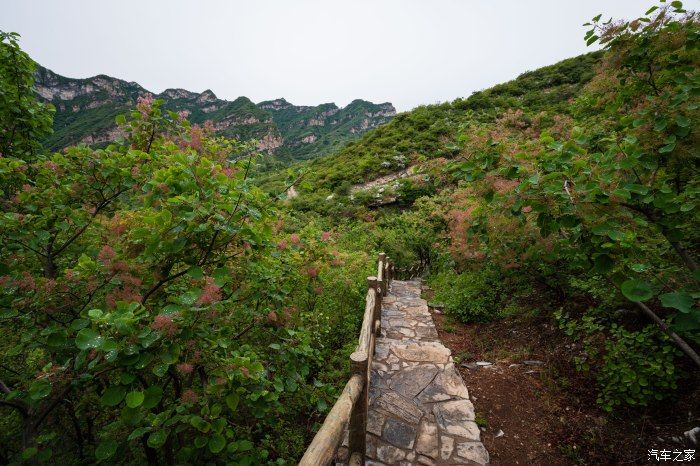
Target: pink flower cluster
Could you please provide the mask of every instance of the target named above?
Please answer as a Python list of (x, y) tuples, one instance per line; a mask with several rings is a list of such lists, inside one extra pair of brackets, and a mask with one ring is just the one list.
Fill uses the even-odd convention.
[(154, 100), (153, 95), (149, 93), (138, 97), (137, 100), (137, 110), (144, 116), (149, 115)]
[(201, 306), (215, 303), (221, 301), (221, 289), (215, 282), (214, 277), (205, 277), (205, 285), (203, 289), (202, 293), (196, 303)]
[(105, 267), (109, 267), (116, 255), (116, 253), (110, 245), (104, 245), (98, 254), (97, 258)]
[(187, 404), (193, 404), (197, 402), (198, 401), (198, 397), (196, 393), (191, 389), (186, 389), (188, 390), (183, 391), (180, 398), (182, 403)]
[(183, 362), (176, 365), (177, 371), (183, 374), (188, 374), (192, 373), (194, 368), (191, 364)]
[(171, 316), (160, 314), (155, 317), (153, 322), (151, 326), (152, 329), (163, 333), (171, 337), (176, 334), (178, 329), (177, 325), (173, 320)]

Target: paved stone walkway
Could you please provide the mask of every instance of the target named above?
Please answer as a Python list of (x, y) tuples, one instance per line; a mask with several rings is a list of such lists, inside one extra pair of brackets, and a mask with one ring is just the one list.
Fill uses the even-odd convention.
[(463, 381), (454, 365), (450, 350), (440, 342), (425, 300), (420, 298), (421, 286), (419, 281), (395, 281), (382, 304), (382, 336), (377, 339), (370, 386), (370, 404), (367, 431), (367, 465), (452, 465), (456, 464), (485, 465), (489, 463), (489, 455), (480, 440), (480, 431), (474, 420), (474, 409)]

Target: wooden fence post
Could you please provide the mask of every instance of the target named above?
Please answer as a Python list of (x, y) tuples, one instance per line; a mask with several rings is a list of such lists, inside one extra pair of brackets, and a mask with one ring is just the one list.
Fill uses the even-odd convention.
[(391, 271), (391, 258), (387, 256), (386, 259), (385, 268), (386, 272), (387, 288), (388, 288), (391, 283), (392, 278), (393, 279)]
[(362, 390), (358, 399), (352, 410), (349, 423), (349, 456), (360, 454), (364, 463), (366, 443), (366, 432), (368, 405), (368, 387), (369, 383), (368, 370), (368, 355), (364, 348), (351, 354), (350, 356), (353, 373), (361, 375), (363, 381)]
[(375, 290), (375, 299), (373, 313), (373, 322), (372, 329), (376, 336), (380, 336), (381, 332), (381, 291), (378, 282), (377, 277), (372, 276), (367, 278), (368, 288)]
[(380, 283), (381, 289), (381, 294), (382, 296), (386, 295), (387, 288), (386, 285), (385, 267), (386, 259), (386, 253), (379, 253), (378, 261), (379, 265), (379, 269), (381, 270), (381, 279)]

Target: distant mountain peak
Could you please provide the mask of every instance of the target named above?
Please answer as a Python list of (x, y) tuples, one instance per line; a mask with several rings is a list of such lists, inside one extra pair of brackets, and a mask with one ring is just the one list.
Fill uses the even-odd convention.
[[(244, 140), (257, 139), (259, 149), (270, 153), (279, 160), (307, 159), (326, 154), (348, 141), (381, 124), (388, 122), (396, 112), (391, 103), (375, 104), (359, 98), (341, 109), (334, 103), (326, 103), (314, 106), (295, 106), (282, 97), (256, 104), (243, 95), (232, 101), (220, 99), (209, 89), (199, 93), (180, 88), (169, 88), (155, 96), (165, 101), (165, 108), (176, 111), (188, 110), (191, 123), (201, 124), (210, 119), (216, 131), (225, 136)], [(149, 92), (138, 84), (111, 77), (103, 74), (83, 79), (66, 78), (40, 66), (36, 74), (35, 89), (41, 97), (55, 106), (54, 133), (46, 142), (47, 148), (58, 149), (83, 142), (90, 144), (104, 144), (114, 139), (116, 132), (115, 115), (126, 113), (133, 107), (138, 97)]]

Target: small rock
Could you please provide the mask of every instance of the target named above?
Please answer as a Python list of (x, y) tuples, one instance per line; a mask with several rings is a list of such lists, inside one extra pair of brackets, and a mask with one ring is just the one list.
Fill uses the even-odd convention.
[(524, 363), (522, 364), (529, 365), (544, 365), (544, 362), (539, 360), (527, 360), (522, 362)]
[(492, 362), (484, 361), (478, 361), (477, 360), (476, 365), (481, 366), (490, 366), (494, 364)]
[(498, 438), (504, 436), (504, 434), (503, 430), (499, 429), (497, 433), (496, 431), (495, 438)]
[(509, 367), (509, 368), (513, 369), (512, 368), (520, 367), (522, 365), (520, 364), (510, 364)]
[(694, 445), (698, 443), (698, 436), (700, 436), (700, 427), (694, 427), (694, 428), (687, 431), (682, 434)]
[(479, 368), (479, 365), (475, 363), (462, 363), (461, 366), (462, 367), (474, 370)]
[(539, 373), (539, 371), (533, 370), (528, 370), (530, 371), (526, 371), (525, 374), (528, 374)]

